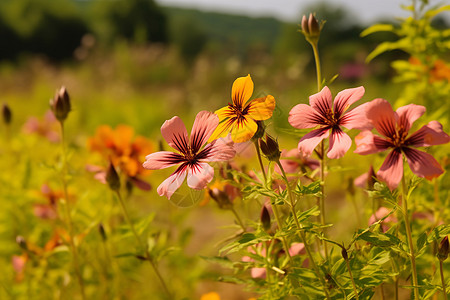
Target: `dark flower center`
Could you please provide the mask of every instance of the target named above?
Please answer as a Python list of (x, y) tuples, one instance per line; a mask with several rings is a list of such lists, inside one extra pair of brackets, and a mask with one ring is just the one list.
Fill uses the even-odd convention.
[(403, 126), (398, 126), (397, 129), (389, 139), (392, 144), (393, 144), (395, 148), (400, 148), (403, 146), (405, 146), (405, 141), (407, 137), (408, 133)]
[(325, 112), (323, 118), (324, 116), (324, 123), (329, 126), (331, 127), (335, 127), (339, 125), (339, 120), (331, 109), (330, 109)]

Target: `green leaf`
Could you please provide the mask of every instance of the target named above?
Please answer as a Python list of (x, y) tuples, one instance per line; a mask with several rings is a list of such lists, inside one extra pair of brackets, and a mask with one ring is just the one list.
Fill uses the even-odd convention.
[(262, 242), (268, 241), (273, 239), (274, 238), (263, 231), (261, 231), (255, 234), (253, 233), (246, 233), (241, 236), (238, 240), (222, 248), (219, 252), (222, 253), (224, 252), (231, 253), (238, 251), (239, 251), (248, 247), (259, 243)]
[(361, 239), (370, 243), (376, 246), (383, 247), (387, 247), (398, 246), (403, 242), (393, 235), (385, 233), (377, 233), (369, 231), (366, 231), (359, 235), (358, 239)]
[(365, 37), (376, 32), (394, 32), (395, 29), (393, 25), (391, 24), (375, 24), (364, 30), (360, 35), (361, 37)]

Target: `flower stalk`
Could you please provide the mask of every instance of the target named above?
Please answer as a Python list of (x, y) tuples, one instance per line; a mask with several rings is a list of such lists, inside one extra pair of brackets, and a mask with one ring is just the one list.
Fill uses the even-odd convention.
[(410, 253), (409, 257), (410, 257), (412, 277), (413, 281), (414, 293), (414, 299), (417, 300), (419, 299), (419, 293), (418, 278), (416, 266), (415, 255), (412, 236), (411, 231), (411, 227), (409, 219), (407, 200), (407, 189), (404, 174), (401, 179), (402, 191), (402, 202), (404, 217), (405, 226), (407, 237)]

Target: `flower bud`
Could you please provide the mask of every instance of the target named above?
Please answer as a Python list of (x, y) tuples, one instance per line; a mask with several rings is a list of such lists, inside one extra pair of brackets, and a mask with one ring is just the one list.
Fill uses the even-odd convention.
[(209, 189), (208, 192), (211, 198), (218, 204), (219, 208), (224, 209), (231, 209), (233, 205), (233, 204), (230, 198), (227, 193), (217, 188), (212, 188), (214, 189)]
[(110, 161), (106, 176), (106, 180), (110, 188), (114, 191), (118, 191), (120, 188), (120, 179), (118, 174), (112, 163)]
[(26, 251), (28, 250), (27, 242), (25, 240), (23, 236), (17, 236), (16, 238), (16, 242), (20, 247), (22, 249)]
[(8, 105), (4, 103), (2, 107), (2, 111), (3, 121), (6, 125), (9, 125), (11, 123), (12, 117), (12, 113)]
[(102, 238), (102, 239), (104, 243), (107, 239), (107, 236), (103, 225), (101, 222), (98, 226), (98, 228), (100, 235)]
[(71, 111), (71, 107), (70, 98), (65, 87), (61, 87), (59, 91), (57, 91), (53, 99), (50, 100), (50, 106), (53, 113), (56, 118), (59, 122), (63, 122), (67, 117), (70, 111)]
[(260, 146), (261, 150), (265, 156), (266, 156), (269, 161), (277, 161), (280, 159), (281, 153), (279, 149), (279, 146), (276, 140), (274, 140), (271, 136), (267, 135), (266, 136), (266, 142), (261, 139), (260, 140)]
[(252, 141), (256, 141), (261, 138), (262, 138), (265, 132), (265, 125), (263, 121), (256, 121), (257, 125), (257, 130), (253, 136), (252, 139)]
[(301, 31), (305, 37), (308, 42), (316, 44), (319, 38), (324, 22), (319, 23), (315, 17), (312, 13), (310, 13), (308, 18), (304, 15), (301, 22)]
[(271, 221), (270, 214), (266, 206), (267, 205), (263, 205), (261, 212), (260, 218), (263, 228), (266, 232), (269, 231), (269, 230), (271, 226)]
[(438, 258), (441, 262), (445, 261), (448, 257), (449, 253), (449, 243), (448, 236), (446, 236), (441, 242), (439, 245), (438, 250), (437, 256)]
[(346, 247), (342, 247), (341, 254), (345, 261), (346, 260), (347, 262), (348, 258), (348, 254), (346, 249), (344, 248)]

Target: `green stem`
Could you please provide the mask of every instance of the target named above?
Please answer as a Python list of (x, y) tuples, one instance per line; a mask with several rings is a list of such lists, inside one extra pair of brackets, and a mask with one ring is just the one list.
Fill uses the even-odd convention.
[(236, 211), (234, 207), (231, 207), (230, 209), (236, 218), (236, 219), (241, 227), (244, 233), (245, 231), (246, 233), (246, 227), (245, 227), (243, 222), (242, 220)]
[(411, 231), (411, 227), (409, 219), (408, 209), (407, 202), (407, 191), (405, 179), (404, 174), (402, 177), (402, 202), (404, 214), (405, 227), (410, 251), (411, 270), (412, 274), (414, 290), (414, 299), (417, 300), (419, 299), (419, 295), (418, 278), (417, 274), (414, 249), (412, 236)]
[(60, 175), (63, 187), (64, 201), (64, 205), (63, 203), (65, 217), (67, 224), (69, 236), (69, 246), (71, 250), (73, 258), (74, 270), (80, 287), (80, 291), (82, 299), (86, 299), (85, 289), (80, 266), (79, 262), (79, 258), (77, 246), (75, 245), (74, 236), (73, 222), (70, 211), (69, 204), (68, 190), (66, 178), (67, 170), (67, 161), (65, 144), (64, 123), (59, 121), (61, 130), (61, 135), (62, 167)]
[(130, 218), (124, 202), (122, 198), (119, 190), (115, 190), (118, 199), (125, 219), (138, 243), (139, 247), (145, 252), (145, 257), (152, 267), (165, 293), (168, 299), (172, 299), (172, 295), (169, 290), (156, 264), (150, 254), (147, 248), (143, 243), (140, 238), (136, 231), (134, 226)]
[(443, 293), (443, 299), (445, 300), (449, 299), (447, 297), (446, 287), (446, 284), (444, 276), (443, 265), (443, 261), (439, 260), (440, 266), (440, 276), (442, 285)]
[(321, 68), (321, 67), (319, 55), (317, 42), (314, 43), (311, 43), (314, 55), (315, 63), (316, 67), (317, 81), (317, 91), (320, 92), (322, 88)]
[(357, 299), (359, 299), (359, 297), (355, 282), (351, 271), (350, 264), (348, 259), (345, 259), (347, 267), (347, 269), (349, 273), (353, 287), (354, 292), (356, 300)]
[[(264, 178), (264, 185), (266, 188), (267, 180), (267, 179), (263, 163), (262, 162), (261, 152), (257, 141), (254, 142), (260, 167), (262, 171)], [(271, 206), (273, 212), (279, 229), (281, 230), (282, 228), (282, 223), (277, 205), (270, 202)], [(292, 259), (289, 252), (289, 246), (285, 237), (281, 237), (281, 238), (286, 255), (288, 256), (292, 263)]]
[(262, 158), (260, 148), (258, 142), (258, 140), (255, 140), (254, 143), (256, 150), (258, 159), (260, 166), (264, 179), (264, 185), (266, 185), (267, 179), (267, 178), (264, 167), (262, 160)]
[[(322, 141), (320, 147), (321, 147), (320, 168), (320, 181), (321, 192), (319, 209), (320, 211), (320, 217), (321, 225), (324, 226), (326, 225), (325, 210), (325, 161), (326, 163), (325, 156), (325, 150), (324, 141)], [(325, 254), (325, 258), (327, 262), (329, 260), (328, 255), (327, 243), (324, 242), (323, 245)], [(325, 237), (326, 235), (326, 230), (327, 229), (323, 228), (323, 233)]]
[(314, 259), (310, 248), (307, 242), (306, 235), (302, 226), (299, 222), (295, 208), (295, 202), (290, 185), (288, 180), (284, 169), (280, 161), (278, 159), (277, 163), (282, 173), (283, 180), (285, 181), (286, 187), (290, 201), (290, 205), (289, 206), (298, 230), (300, 237), (304, 244), (307, 254), (315, 272), (317, 276), (321, 282), (327, 299), (330, 299), (330, 297), (327, 289), (325, 280), (321, 275), (318, 267)]

